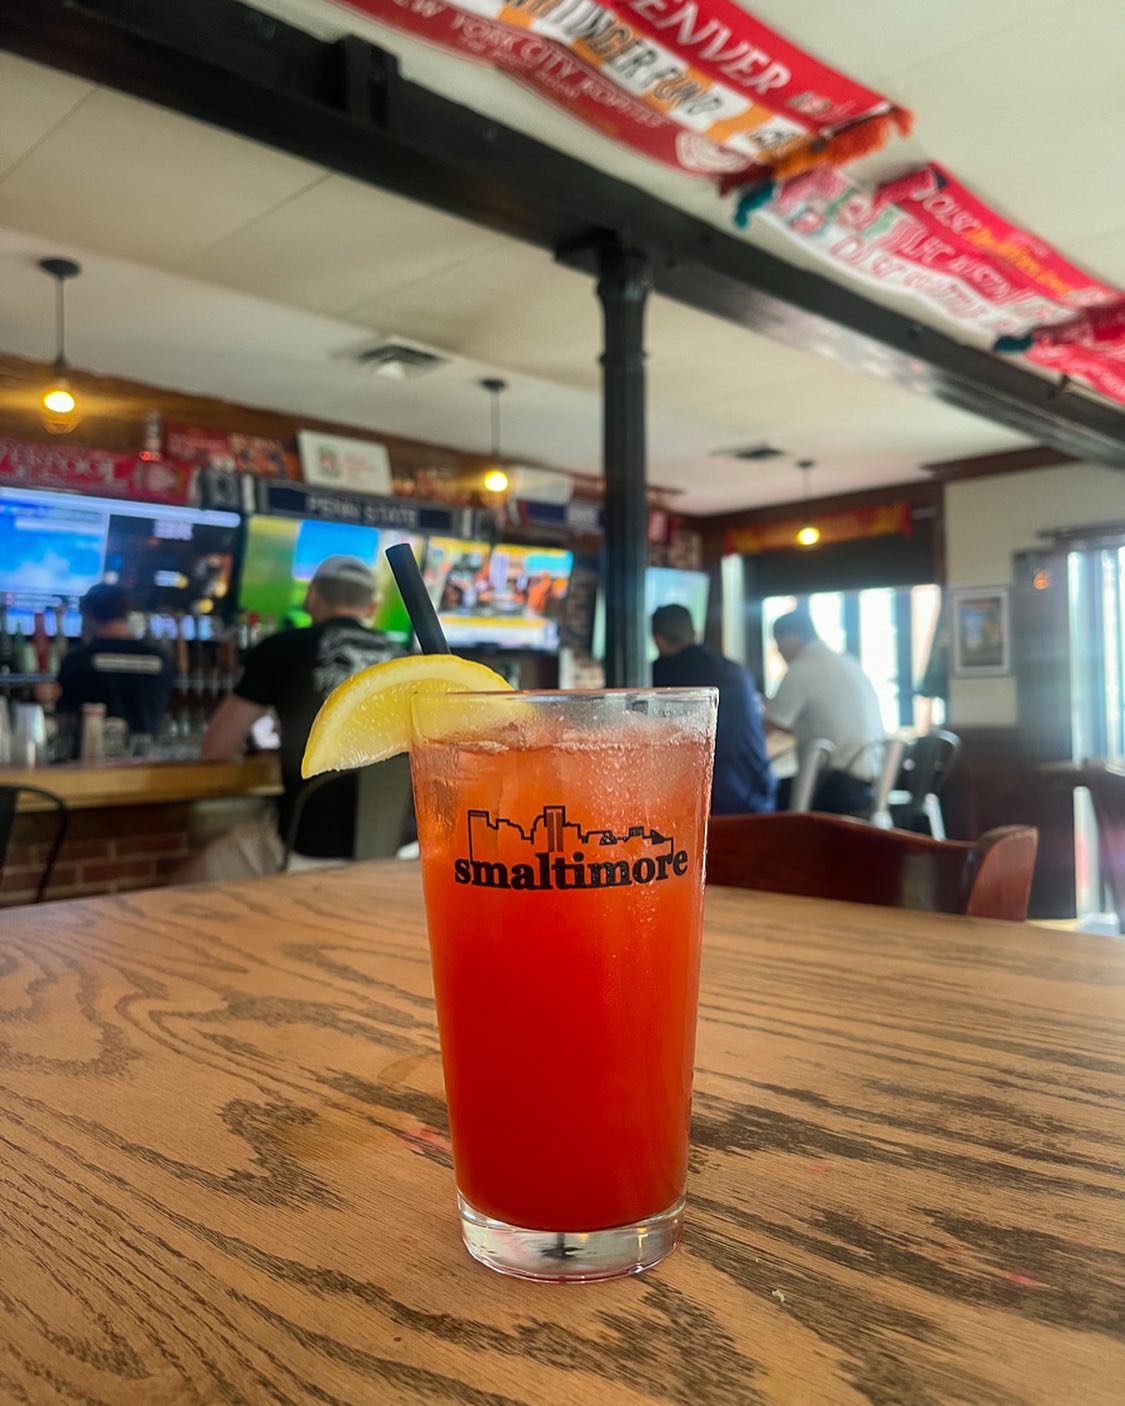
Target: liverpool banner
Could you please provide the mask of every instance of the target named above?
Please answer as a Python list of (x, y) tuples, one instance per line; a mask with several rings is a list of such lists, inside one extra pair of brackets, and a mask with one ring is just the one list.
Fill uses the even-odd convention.
[(1124, 295), (1070, 264), (1054, 248), (991, 211), (935, 162), (872, 191), (860, 188), (841, 170), (822, 167), (780, 185), (772, 201), (754, 217), (780, 229), (826, 260), (874, 286), (920, 299), (954, 321), (985, 335), (1001, 350), (1020, 352), (1036, 364), (1080, 380), (1110, 398), (1125, 403), (1125, 337), (1116, 311)]
[(739, 191), (735, 222), (742, 228), (752, 216), (771, 223), (853, 277), (921, 301), (986, 339), (995, 351), (1019, 356), (1125, 404), (1125, 295), (1085, 274), (1043, 241), (1004, 220), (934, 162), (873, 190), (859, 188), (841, 168), (910, 128), (911, 113), (805, 53), (730, 0), (336, 0), (347, 9), (502, 72), (617, 142), (680, 172), (715, 179), (721, 191)]
[(342, 0), (346, 5), (396, 29), (498, 69), (611, 138), (680, 171), (707, 177), (748, 175), (819, 139), (822, 132), (891, 109), (886, 99), (811, 58), (744, 12), (731, 0), (555, 0)]
[(187, 504), (193, 499), (194, 469), (188, 465), (93, 449), (68, 442), (47, 443), (0, 438), (0, 487), (16, 486), (87, 493), (102, 496), (175, 504)]

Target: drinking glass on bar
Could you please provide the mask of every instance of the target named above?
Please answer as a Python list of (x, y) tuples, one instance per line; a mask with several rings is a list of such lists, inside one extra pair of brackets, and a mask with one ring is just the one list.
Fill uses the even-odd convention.
[(684, 1202), (696, 1020), (705, 849), (717, 698), (712, 688), (529, 694), (417, 694), (413, 700), (414, 739), (411, 760), (441, 1045), (463, 1235), (470, 1253), (495, 1270), (534, 1279), (589, 1280), (641, 1271), (663, 1258), (679, 1238)]

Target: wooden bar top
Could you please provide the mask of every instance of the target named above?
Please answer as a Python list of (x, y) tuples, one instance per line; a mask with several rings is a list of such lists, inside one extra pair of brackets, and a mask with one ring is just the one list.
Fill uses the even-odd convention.
[(221, 886), (161, 890), (13, 911), (0, 926), (0, 1400), (160, 1406), (218, 1402), (481, 1406), (1041, 1406), (1118, 1406), (1125, 1376), (1125, 943), (1117, 939), (720, 889), (709, 892), (686, 1239), (670, 1259), (645, 1276), (591, 1286), (532, 1286), (497, 1276), (471, 1262), (459, 1242), (418, 874), (414, 866), (378, 864)]
[[(0, 768), (0, 785), (32, 786), (51, 791), (62, 798), (71, 809), (91, 809), (108, 807), (174, 803), (231, 796), (273, 796), (281, 792), (279, 765), (276, 754), (264, 754), (236, 762), (166, 761), (127, 760), (110, 762), (97, 766), (66, 764), (25, 770)], [(47, 808), (34, 797), (25, 797), (20, 806), (21, 812)]]

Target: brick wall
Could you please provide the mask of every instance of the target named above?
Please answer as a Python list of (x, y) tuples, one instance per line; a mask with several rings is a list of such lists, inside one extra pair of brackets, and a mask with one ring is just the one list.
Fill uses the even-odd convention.
[[(76, 810), (70, 812), (68, 831), (45, 899), (55, 900), (121, 892), (165, 885), (185, 858), (218, 835), (261, 814), (264, 802), (245, 798), (227, 798), (202, 802)], [(0, 908), (31, 902), (53, 832), (51, 815), (41, 813), (18, 816), (0, 883)]]

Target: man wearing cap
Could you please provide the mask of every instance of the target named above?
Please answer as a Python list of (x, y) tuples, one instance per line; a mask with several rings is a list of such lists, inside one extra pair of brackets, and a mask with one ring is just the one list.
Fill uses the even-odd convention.
[[(278, 871), (301, 780), (300, 764), (311, 725), (324, 699), (340, 683), (363, 668), (403, 654), (391, 640), (365, 625), (374, 610), (376, 586), (373, 571), (356, 557), (330, 556), (318, 566), (310, 583), (305, 604), (313, 624), (266, 638), (247, 655), (239, 684), (215, 712), (202, 743), (203, 760), (224, 760), (240, 756), (254, 723), (272, 708), (278, 717), (283, 794), (276, 823), (234, 831), (204, 853), (201, 866), (178, 877), (234, 878)], [(355, 777), (346, 774), (308, 797), (294, 845), (294, 855), (316, 860), (350, 859), (354, 845)]]

